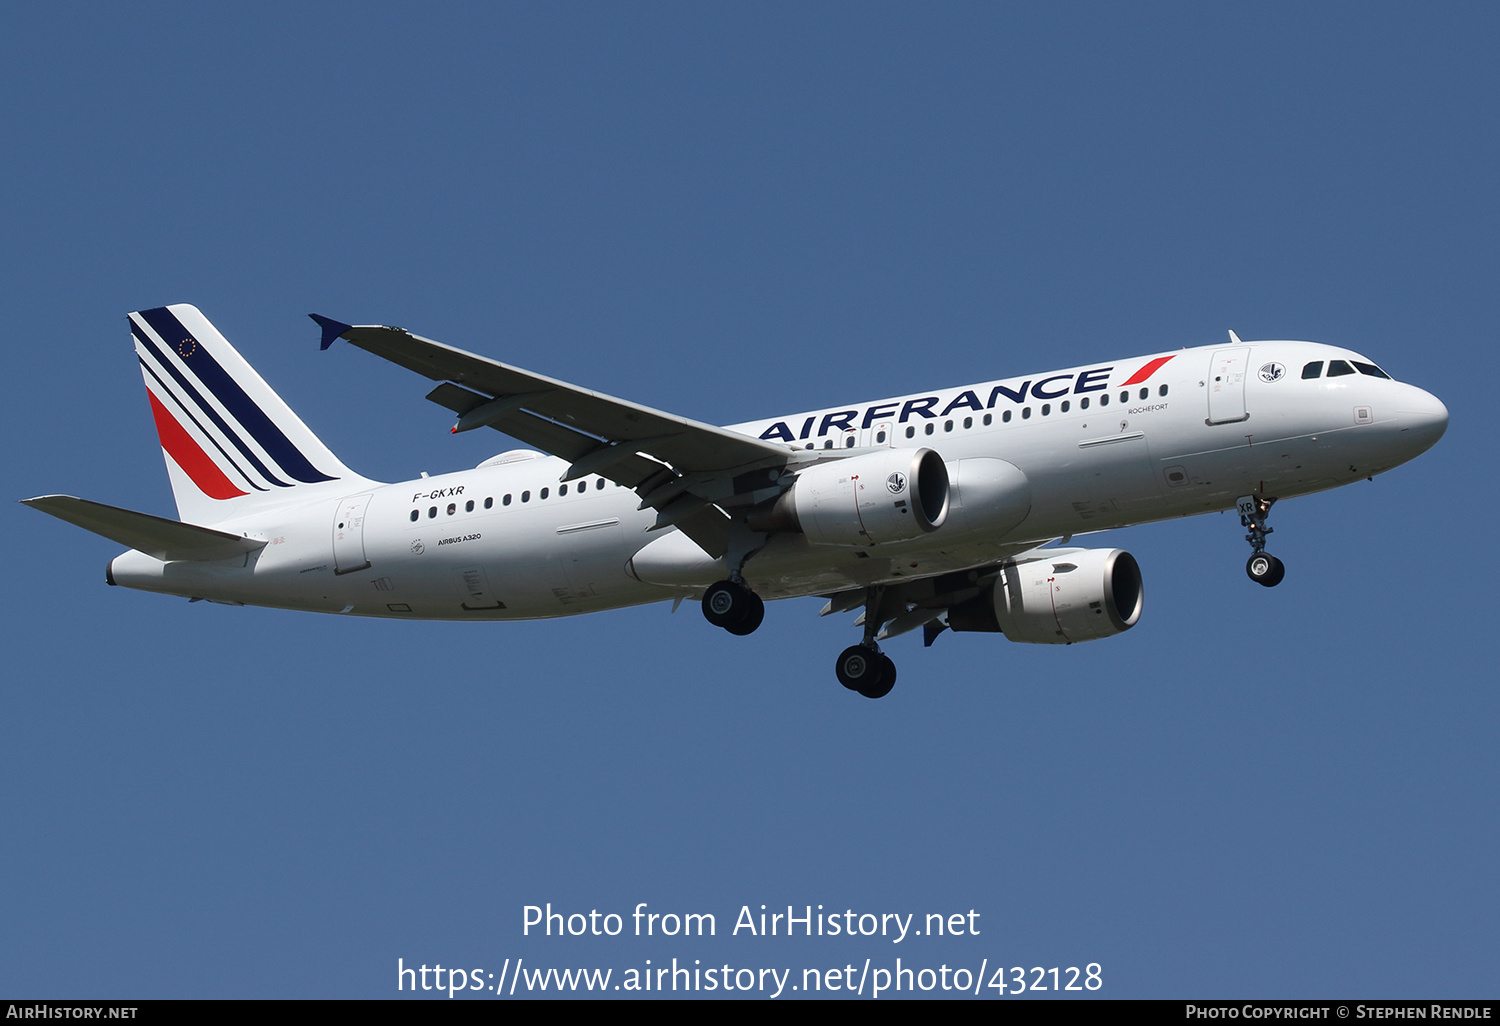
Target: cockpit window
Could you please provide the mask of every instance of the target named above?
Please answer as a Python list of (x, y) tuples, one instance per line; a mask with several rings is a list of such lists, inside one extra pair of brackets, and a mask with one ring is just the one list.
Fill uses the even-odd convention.
[(1329, 362), (1328, 377), (1333, 377), (1350, 375), (1355, 373), (1354, 369), (1345, 360), (1334, 360)]
[(1390, 376), (1376, 366), (1372, 364), (1356, 361), (1351, 361), (1355, 367), (1360, 373), (1368, 376), (1372, 376), (1389, 380)]
[(1305, 364), (1301, 375), (1302, 379), (1316, 379), (1321, 376), (1323, 367), (1323, 361), (1316, 361)]

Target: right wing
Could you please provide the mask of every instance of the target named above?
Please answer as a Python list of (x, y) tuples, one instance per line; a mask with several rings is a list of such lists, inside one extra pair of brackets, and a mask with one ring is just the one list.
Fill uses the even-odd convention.
[(495, 361), (414, 335), (402, 328), (372, 325), (355, 326), (310, 314), (323, 330), (323, 349), (338, 338), (440, 383), (426, 398), (459, 414), (454, 432), (488, 426), (570, 462), (564, 481), (595, 473), (637, 491), (644, 507), (658, 510), (657, 528), (675, 525), (715, 558), (727, 551), (730, 520), (720, 505), (735, 497), (775, 488), (783, 466), (821, 457), (650, 408)]

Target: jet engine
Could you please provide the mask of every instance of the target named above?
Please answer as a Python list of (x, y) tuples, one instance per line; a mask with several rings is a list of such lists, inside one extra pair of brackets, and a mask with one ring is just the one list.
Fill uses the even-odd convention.
[(1050, 549), (1044, 559), (1004, 566), (992, 584), (975, 597), (948, 609), (948, 626), (955, 631), (1002, 631), (1011, 641), (1044, 644), (1068, 644), (1112, 636), (1135, 626), (1143, 607), (1143, 584), (1138, 563), (1128, 552), (1117, 549)]
[(942, 458), (930, 448), (886, 450), (816, 465), (800, 472), (791, 488), (765, 507), (752, 511), (747, 521), (752, 530), (801, 532), (814, 544), (862, 546), (913, 539), (942, 526), (949, 511), (949, 476)]
[(1030, 482), (1021, 470), (1006, 460), (990, 457), (961, 459), (947, 464), (951, 490), (949, 514), (944, 528), (945, 534), (982, 532), (996, 539), (1002, 538), (1021, 524), (1030, 513), (1032, 500)]

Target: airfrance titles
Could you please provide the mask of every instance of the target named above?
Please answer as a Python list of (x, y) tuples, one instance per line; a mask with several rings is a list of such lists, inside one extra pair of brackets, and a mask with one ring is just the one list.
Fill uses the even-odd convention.
[[(1109, 405), (1112, 388), (1128, 389), (1145, 383), (1173, 359), (1171, 355), (1150, 360), (1118, 385), (1110, 384), (1115, 365), (1070, 370), (1041, 378), (1013, 379), (933, 395), (896, 398), (858, 408), (822, 411), (800, 420), (758, 421), (760, 439), (791, 443), (856, 431), (867, 431), (879, 423), (904, 424), (913, 419), (932, 420), (956, 414), (991, 411), (999, 405), (1019, 408), (1032, 401), (1053, 401), (1072, 396), (1083, 410), (1089, 408), (1091, 399), (1101, 407)], [(1122, 391), (1119, 396), (1120, 403), (1129, 402), (1130, 392)], [(1146, 400), (1148, 390), (1143, 388), (1135, 398)], [(1164, 386), (1157, 391), (1165, 396)]]

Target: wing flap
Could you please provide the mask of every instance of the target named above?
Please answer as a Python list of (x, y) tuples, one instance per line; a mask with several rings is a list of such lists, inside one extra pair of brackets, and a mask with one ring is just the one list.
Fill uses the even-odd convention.
[(242, 556), (265, 546), (267, 542), (65, 495), (50, 495), (20, 500), (24, 504), (163, 561), (184, 560), (215, 560)]

